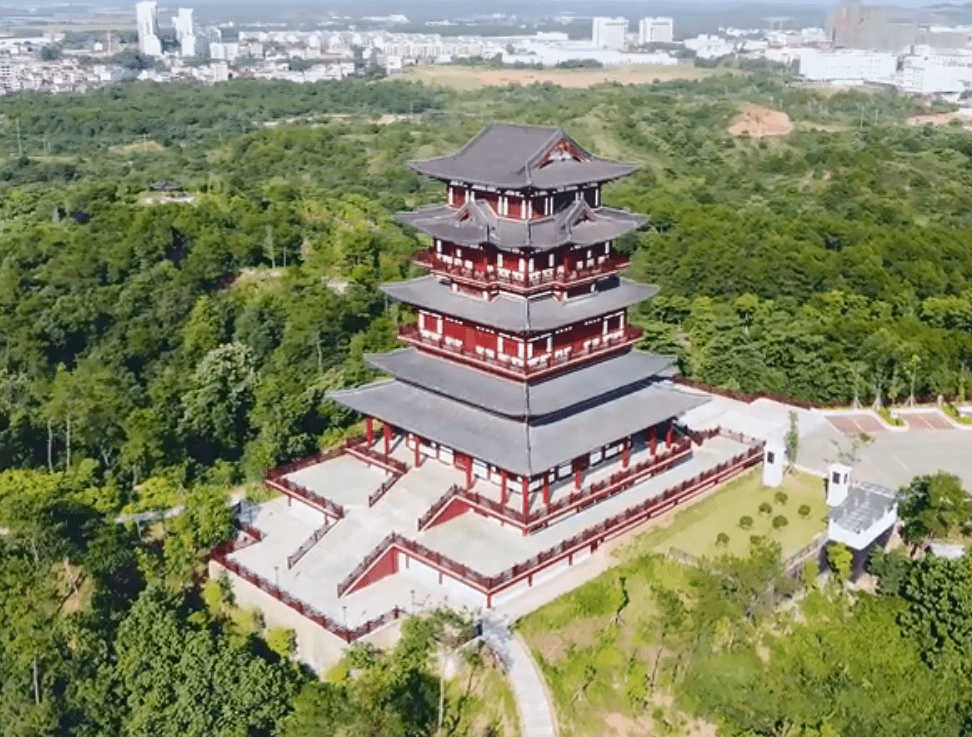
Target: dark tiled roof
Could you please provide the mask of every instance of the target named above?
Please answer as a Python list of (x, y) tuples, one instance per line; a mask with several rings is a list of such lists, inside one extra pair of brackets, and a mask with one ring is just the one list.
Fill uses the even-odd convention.
[(498, 217), (488, 205), (482, 202), (472, 201), (459, 208), (442, 206), (398, 214), (400, 220), (436, 238), (462, 245), (477, 246), (484, 243), (490, 243), (500, 248), (514, 249), (527, 248), (542, 251), (569, 244), (594, 245), (608, 241), (643, 226), (646, 218), (621, 210), (604, 207), (593, 209), (583, 200), (578, 200), (556, 214), (539, 220), (525, 221)]
[(632, 351), (538, 383), (528, 384), (500, 377), (410, 348), (366, 357), (371, 364), (405, 382), (501, 414), (516, 418), (545, 416), (638, 385), (645, 385), (653, 380), (673, 375), (673, 358)]
[[(890, 512), (897, 502), (897, 496), (893, 490), (873, 484), (855, 482), (850, 488), (845, 500), (830, 510), (828, 518), (841, 528), (857, 534), (864, 533)], [(874, 538), (885, 530), (874, 530)]]
[[(635, 167), (593, 156), (582, 149), (560, 129), (502, 125), (496, 125), (485, 129), (459, 152), (452, 155), (425, 161), (410, 162), (410, 166), (423, 175), (450, 181), (455, 180), (499, 187), (545, 189), (611, 180), (633, 173)], [(581, 160), (571, 158), (546, 160), (547, 155), (555, 145), (565, 138), (581, 153)]]
[(617, 311), (651, 298), (658, 292), (657, 287), (612, 277), (602, 280), (594, 293), (559, 301), (548, 294), (526, 298), (502, 293), (490, 302), (454, 290), (433, 275), (408, 281), (382, 285), (381, 289), (397, 300), (425, 309), (515, 333), (547, 331)]
[(520, 475), (535, 475), (639, 431), (677, 416), (707, 401), (708, 397), (685, 393), (666, 383), (660, 383), (637, 389), (630, 393), (589, 406), (551, 422), (533, 424), (511, 419), (396, 380), (387, 380), (350, 390), (333, 392), (330, 398), (356, 411), (381, 418), (397, 426)]

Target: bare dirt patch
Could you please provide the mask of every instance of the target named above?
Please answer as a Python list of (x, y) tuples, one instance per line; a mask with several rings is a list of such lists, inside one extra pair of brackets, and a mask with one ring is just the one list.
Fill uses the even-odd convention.
[(548, 663), (554, 664), (566, 656), (571, 646), (583, 649), (591, 646), (596, 642), (598, 633), (605, 627), (605, 618), (600, 617), (575, 620), (569, 625), (560, 629), (555, 633), (536, 635), (529, 637), (530, 645), (541, 654)]
[(908, 124), (914, 126), (922, 126), (928, 124), (939, 126), (949, 125), (956, 121), (964, 127), (969, 128), (972, 124), (972, 109), (964, 108), (954, 112), (913, 116), (907, 119)]
[(734, 136), (740, 136), (747, 135), (754, 138), (781, 136), (787, 135), (793, 131), (794, 127), (792, 122), (786, 113), (757, 105), (747, 105), (741, 115), (729, 128), (729, 133)]
[(542, 70), (520, 69), (493, 69), (452, 65), (420, 65), (408, 68), (405, 78), (466, 90), (492, 86), (524, 85), (551, 83), (566, 88), (586, 88), (601, 84), (615, 83), (626, 84), (646, 84), (681, 79), (697, 80), (716, 74), (727, 73), (724, 69), (698, 69), (691, 65), (662, 66), (633, 65), (590, 69), (554, 69)]

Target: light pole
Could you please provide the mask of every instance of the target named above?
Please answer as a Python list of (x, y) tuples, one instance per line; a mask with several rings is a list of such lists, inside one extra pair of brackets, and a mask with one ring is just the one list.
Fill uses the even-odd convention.
[(275, 585), (279, 590), (279, 574), (278, 572), (279, 568), (278, 566), (274, 566), (275, 580)]

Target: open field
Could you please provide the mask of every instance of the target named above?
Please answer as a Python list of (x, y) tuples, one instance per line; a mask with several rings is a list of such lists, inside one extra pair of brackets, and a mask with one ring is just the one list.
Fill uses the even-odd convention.
[(727, 73), (727, 69), (700, 69), (688, 64), (674, 66), (646, 65), (625, 65), (606, 68), (584, 69), (496, 69), (455, 65), (420, 65), (409, 67), (404, 75), (407, 80), (440, 85), (458, 90), (473, 90), (491, 86), (524, 85), (550, 83), (567, 88), (587, 88), (604, 83), (637, 84), (649, 84), (656, 81), (664, 82), (679, 79), (696, 80)]
[[(816, 534), (825, 530), (827, 508), (822, 479), (807, 474), (799, 473), (786, 476), (783, 484), (778, 490), (761, 486), (761, 470), (758, 468), (731, 482), (722, 490), (707, 497), (677, 514), (669, 526), (653, 530), (637, 538), (627, 554), (666, 553), (673, 547), (700, 557), (715, 557), (727, 552), (743, 557), (747, 552), (751, 536), (761, 536), (780, 543), (782, 557), (786, 559), (808, 544)], [(771, 522), (778, 514), (786, 517), (788, 525), (774, 530)], [(738, 522), (743, 515), (753, 518), (752, 529), (741, 529)], [(721, 531), (731, 538), (726, 546), (716, 545), (716, 538)], [(759, 513), (759, 505), (765, 502), (771, 505), (773, 511), (769, 515)], [(774, 497), (779, 490), (789, 497), (785, 504), (780, 504)], [(799, 507), (805, 504), (812, 510), (804, 519), (798, 513)]]

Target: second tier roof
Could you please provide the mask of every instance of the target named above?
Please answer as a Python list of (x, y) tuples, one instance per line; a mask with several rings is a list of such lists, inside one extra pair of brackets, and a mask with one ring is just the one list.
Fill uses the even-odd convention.
[(646, 218), (621, 210), (604, 207), (592, 208), (583, 200), (578, 200), (551, 217), (527, 221), (498, 217), (486, 203), (471, 201), (458, 208), (441, 206), (397, 214), (400, 220), (435, 238), (461, 245), (473, 246), (488, 243), (500, 248), (513, 249), (527, 248), (543, 251), (570, 244), (589, 246), (609, 241), (644, 225)]
[(612, 313), (651, 298), (659, 291), (657, 287), (614, 277), (607, 278), (598, 283), (594, 292), (562, 301), (555, 299), (551, 293), (529, 297), (520, 297), (504, 293), (491, 300), (481, 299), (452, 289), (449, 285), (433, 275), (407, 281), (382, 285), (381, 289), (395, 299), (420, 308), (514, 333), (527, 333), (552, 330), (589, 319)]

